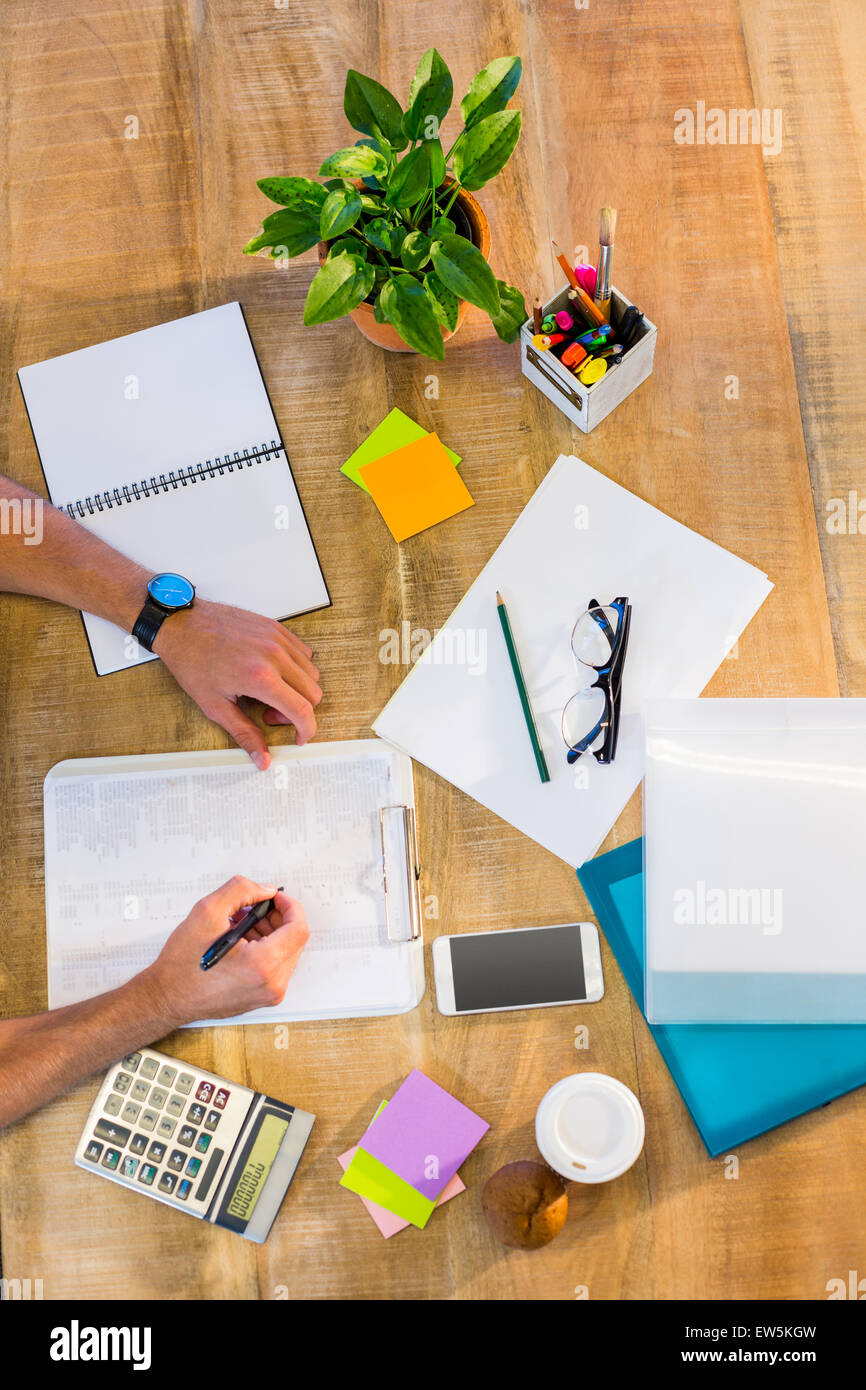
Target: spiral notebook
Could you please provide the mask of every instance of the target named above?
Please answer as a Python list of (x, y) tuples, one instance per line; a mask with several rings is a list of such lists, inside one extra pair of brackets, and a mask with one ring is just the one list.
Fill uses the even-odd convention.
[[(241, 306), (233, 302), (20, 369), (18, 375), (51, 501), (103, 540), (154, 573), (165, 570), (187, 575), (202, 597), (282, 619), (330, 605), (329, 595)], [(97, 674), (103, 675), (155, 658), (118, 627), (98, 616), (82, 614)]]

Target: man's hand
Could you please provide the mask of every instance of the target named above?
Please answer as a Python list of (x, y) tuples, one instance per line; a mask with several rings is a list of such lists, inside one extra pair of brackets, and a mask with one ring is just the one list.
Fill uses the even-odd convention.
[[(307, 743), (317, 730), (314, 709), (322, 695), (310, 650), (300, 639), (269, 618), (197, 597), (192, 608), (166, 617), (154, 642), (154, 650), (207, 717), (221, 726), (246, 751), (261, 771), (269, 767), (270, 757), (261, 729), (239, 708), (238, 701), (246, 696), (264, 703), (264, 723), (269, 725), (294, 724), (297, 744)], [(4, 534), (0, 548), (0, 590), (46, 597), (107, 619), (130, 633), (143, 605), (151, 572), (121, 554), (67, 516), (16, 483), (0, 475), (0, 501), (30, 512), (39, 523), (40, 544), (31, 543), (30, 535)]]
[(307, 743), (316, 732), (315, 706), (322, 700), (318, 669), (312, 664), (310, 648), (278, 623), (250, 612), (196, 598), (193, 608), (170, 615), (161, 626), (152, 648), (207, 717), (220, 725), (251, 758), (260, 771), (269, 767), (270, 755), (261, 729), (238, 705), (240, 697), (250, 697), (264, 703), (264, 722), (269, 725), (294, 724), (298, 746)]
[[(207, 1018), (225, 1017), (281, 1001), (309, 934), (302, 906), (270, 885), (260, 885), (238, 876), (196, 904), (186, 920), (173, 932), (154, 964), (118, 988), (97, 997), (28, 1018), (0, 1021), (0, 1127), (24, 1116), (92, 1072), (103, 1069), (118, 1058), (163, 1037), (180, 1025)], [(276, 908), (207, 973), (200, 970), (200, 960), (205, 951), (248, 906), (274, 896)]]
[[(142, 976), (175, 1027), (201, 1019), (227, 1017), (280, 1002), (310, 934), (302, 905), (271, 885), (258, 884), (238, 875), (198, 902), (166, 942), (157, 960)], [(201, 955), (251, 906), (274, 896), (275, 909), (244, 937), (209, 971), (200, 970)]]

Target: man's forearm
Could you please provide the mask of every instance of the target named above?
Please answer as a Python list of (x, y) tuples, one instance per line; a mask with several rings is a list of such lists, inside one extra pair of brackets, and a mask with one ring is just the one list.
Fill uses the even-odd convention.
[(28, 515), (37, 503), (41, 511), (40, 527), (31, 526), (29, 535), (7, 524), (0, 535), (0, 590), (43, 597), (101, 616), (130, 631), (141, 609), (150, 572), (118, 552), (43, 499), (5, 477), (0, 476), (0, 499), (6, 501), (5, 516), (11, 517), (10, 503), (28, 507)]
[(0, 1128), (33, 1111), (93, 1072), (102, 1070), (126, 1054), (165, 1036), (186, 1020), (172, 1011), (149, 971), (145, 971), (124, 986), (92, 999), (29, 1019), (0, 1022)]

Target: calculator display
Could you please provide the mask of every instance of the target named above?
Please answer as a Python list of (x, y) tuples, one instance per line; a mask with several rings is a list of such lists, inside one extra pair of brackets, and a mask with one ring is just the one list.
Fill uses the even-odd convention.
[(251, 1216), (290, 1122), (273, 1114), (265, 1114), (236, 1186), (227, 1206), (227, 1215), (246, 1223)]

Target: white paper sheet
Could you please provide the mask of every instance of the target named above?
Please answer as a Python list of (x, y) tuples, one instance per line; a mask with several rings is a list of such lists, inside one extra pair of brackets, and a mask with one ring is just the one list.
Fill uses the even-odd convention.
[[(231, 303), (20, 369), (19, 377), (52, 502), (60, 507), (183, 468), (279, 442), (280, 436), (239, 303)], [(285, 452), (275, 458), (109, 508), (75, 511), (79, 523), (154, 573), (167, 569), (188, 576), (202, 597), (245, 607), (273, 618), (289, 617), (329, 604), (328, 594)], [(97, 672), (103, 674), (154, 659), (114, 625), (90, 614), (84, 618)]]
[(866, 935), (863, 910), (863, 868), (866, 831), (866, 699), (718, 699), (650, 702), (646, 709), (646, 779), (644, 793), (646, 921), (646, 1015), (654, 1023), (866, 1023)]
[[(454, 613), (376, 720), (374, 730), (575, 867), (596, 851), (642, 778), (643, 742), (639, 713), (648, 697), (698, 696), (772, 588), (765, 574), (655, 509), (576, 458), (561, 456)], [(593, 598), (602, 603), (624, 593), (633, 606), (622, 698), (623, 719), (615, 763), (605, 768), (585, 756), (569, 768), (560, 726), (563, 706), (580, 684), (570, 646), (572, 625)], [(505, 600), (552, 780), (540, 782), (496, 612), (496, 590)]]
[(166, 938), (198, 899), (235, 874), (281, 885), (305, 907), (311, 935), (282, 1004), (220, 1023), (262, 1022), (402, 1011), (417, 1003), (421, 946), (387, 941), (379, 807), (413, 804), (411, 765), (404, 756), (375, 739), (272, 750), (272, 769), (260, 774), (237, 752), (62, 762), (46, 777), (44, 803), (49, 996), (52, 1009), (118, 986), (154, 960)]

